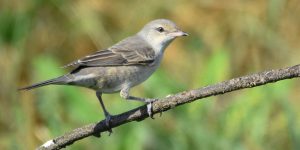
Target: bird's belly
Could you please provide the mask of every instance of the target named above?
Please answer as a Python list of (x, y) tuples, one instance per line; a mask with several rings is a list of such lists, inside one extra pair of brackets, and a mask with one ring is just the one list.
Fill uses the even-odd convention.
[(96, 80), (97, 84), (96, 86), (96, 90), (101, 91), (104, 93), (111, 93), (119, 91), (124, 88), (127, 87), (132, 87), (137, 85), (144, 81), (155, 71), (157, 67), (153, 66), (121, 66), (119, 67), (107, 67), (103, 72), (102, 76), (99, 76)]

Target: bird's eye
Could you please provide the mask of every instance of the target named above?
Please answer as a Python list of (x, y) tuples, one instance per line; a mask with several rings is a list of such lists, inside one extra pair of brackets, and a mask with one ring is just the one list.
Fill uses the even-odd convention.
[(162, 27), (158, 27), (156, 30), (161, 33), (162, 32), (164, 32), (164, 28)]

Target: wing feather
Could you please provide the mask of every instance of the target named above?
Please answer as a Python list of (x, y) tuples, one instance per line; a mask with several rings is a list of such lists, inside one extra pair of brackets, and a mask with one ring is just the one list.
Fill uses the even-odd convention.
[(71, 66), (79, 68), (86, 67), (92, 67), (99, 66), (103, 67), (110, 66), (115, 66), (136, 65), (145, 65), (149, 64), (153, 62), (155, 58), (155, 53), (154, 51), (149, 44), (137, 36), (133, 36), (126, 39), (107, 49), (98, 51), (90, 55), (86, 56), (81, 59), (72, 62), (64, 66), (65, 67), (69, 67)]

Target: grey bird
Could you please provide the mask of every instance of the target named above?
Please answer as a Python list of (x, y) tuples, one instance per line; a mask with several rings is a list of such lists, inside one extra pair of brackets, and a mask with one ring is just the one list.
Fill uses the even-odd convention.
[(158, 67), (159, 66), (166, 48), (176, 37), (187, 36), (188, 34), (180, 30), (174, 22), (166, 19), (158, 19), (152, 21), (147, 24), (136, 34), (125, 39), (106, 49), (100, 50), (92, 54), (70, 63), (63, 67), (74, 67), (72, 71), (65, 75), (29, 86), (18, 89), (21, 90), (30, 90), (35, 88), (52, 84), (59, 85), (69, 85), (85, 87), (96, 91), (96, 95), (100, 103), (104, 113), (107, 127), (111, 133), (110, 124), (111, 116), (105, 107), (101, 97), (103, 93), (114, 93), (120, 91), (120, 96), (125, 99), (141, 101), (150, 104), (157, 99), (142, 98), (129, 95), (129, 89), (141, 83), (151, 76)]

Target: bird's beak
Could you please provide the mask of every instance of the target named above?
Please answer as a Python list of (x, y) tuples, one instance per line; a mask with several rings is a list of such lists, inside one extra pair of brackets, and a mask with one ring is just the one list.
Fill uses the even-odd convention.
[(177, 37), (184, 36), (188, 36), (188, 33), (184, 32), (180, 30), (175, 30), (177, 31), (171, 32), (169, 34), (170, 36)]

